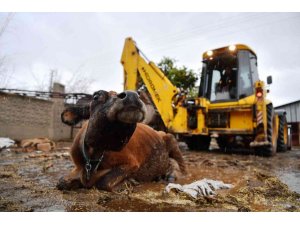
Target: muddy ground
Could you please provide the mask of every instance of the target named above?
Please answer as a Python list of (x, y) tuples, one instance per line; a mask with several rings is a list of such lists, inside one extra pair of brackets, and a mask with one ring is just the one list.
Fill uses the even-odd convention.
[(226, 190), (218, 190), (216, 195), (212, 197), (202, 197), (194, 199), (181, 193), (174, 192), (167, 194), (163, 191), (167, 183), (161, 182), (134, 184), (127, 183), (118, 193), (111, 193), (94, 189), (81, 189), (74, 191), (59, 191), (54, 187), (61, 176), (67, 174), (72, 167), (67, 148), (71, 143), (59, 143), (54, 151), (46, 152), (24, 152), (20, 149), (1, 150), (0, 155), (0, 211), (300, 211), (300, 149), (294, 149), (271, 158), (265, 158), (249, 154), (224, 153), (217, 150), (208, 152), (194, 151), (184, 151), (184, 157), (188, 165), (189, 175), (177, 180), (181, 185), (205, 178), (218, 180), (235, 185), (233, 189)]

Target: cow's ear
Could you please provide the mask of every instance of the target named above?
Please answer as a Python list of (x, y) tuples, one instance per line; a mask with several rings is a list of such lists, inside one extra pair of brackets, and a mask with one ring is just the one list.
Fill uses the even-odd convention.
[(76, 106), (74, 107), (69, 107), (64, 110), (61, 115), (61, 118), (62, 122), (66, 124), (71, 126), (75, 125), (81, 121), (85, 119), (89, 119), (90, 115), (89, 108), (89, 106)]

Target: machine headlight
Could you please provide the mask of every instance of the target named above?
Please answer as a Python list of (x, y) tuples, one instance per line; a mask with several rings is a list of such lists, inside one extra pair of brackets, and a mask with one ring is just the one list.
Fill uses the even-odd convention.
[(236, 50), (236, 46), (234, 45), (230, 45), (229, 48), (230, 51), (235, 51)]
[(209, 56), (212, 56), (213, 55), (213, 51), (209, 50), (209, 52), (208, 50), (206, 54)]

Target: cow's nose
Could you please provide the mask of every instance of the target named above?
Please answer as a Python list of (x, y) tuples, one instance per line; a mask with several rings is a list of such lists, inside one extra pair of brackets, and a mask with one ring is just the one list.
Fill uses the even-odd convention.
[(139, 97), (137, 93), (133, 91), (127, 91), (123, 92), (117, 95), (117, 97), (121, 99), (125, 105), (134, 105), (139, 107), (141, 105)]
[(120, 93), (116, 96), (121, 99), (122, 99), (122, 100), (126, 98), (127, 96), (126, 92), (121, 92), (123, 93)]

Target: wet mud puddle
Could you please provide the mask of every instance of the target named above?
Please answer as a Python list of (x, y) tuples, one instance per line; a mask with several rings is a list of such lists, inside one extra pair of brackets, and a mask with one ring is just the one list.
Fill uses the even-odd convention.
[(217, 191), (217, 195), (212, 197), (202, 197), (194, 199), (181, 193), (173, 192), (167, 194), (163, 191), (167, 184), (163, 182), (154, 182), (134, 185), (130, 183), (124, 184), (118, 193), (113, 193), (91, 189), (81, 189), (74, 191), (59, 191), (54, 187), (60, 177), (68, 173), (72, 167), (69, 155), (66, 149), (59, 149), (48, 152), (35, 152), (25, 153), (16, 149), (11, 151), (5, 150), (0, 151), (0, 211), (300, 211), (300, 150), (295, 150), (280, 154), (270, 159), (252, 155), (243, 155), (214, 152), (200, 152), (192, 151), (184, 152), (184, 157), (187, 163), (189, 174), (179, 179), (178, 183), (185, 184), (205, 178), (218, 180), (235, 185), (232, 189)]
[(279, 166), (275, 168), (275, 172), (281, 181), (288, 185), (290, 189), (298, 193), (300, 193), (300, 152), (299, 150), (297, 151), (293, 151), (289, 152), (289, 157), (288, 158), (283, 155), (285, 153), (275, 156), (279, 159), (276, 159)]

